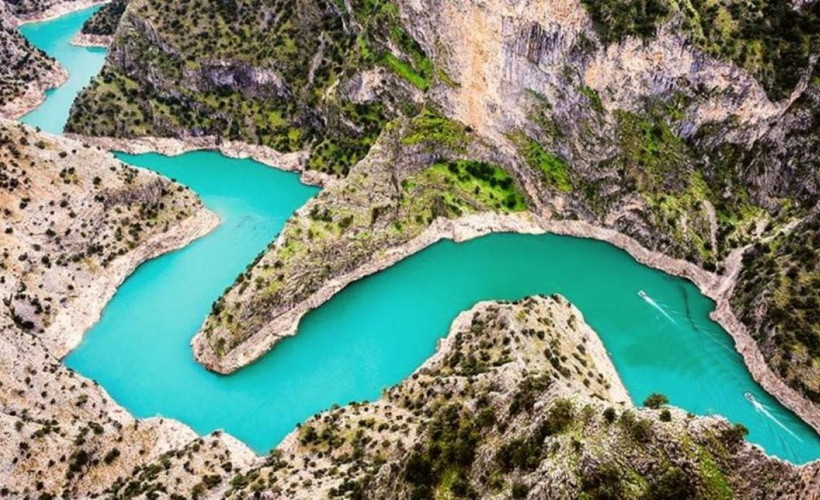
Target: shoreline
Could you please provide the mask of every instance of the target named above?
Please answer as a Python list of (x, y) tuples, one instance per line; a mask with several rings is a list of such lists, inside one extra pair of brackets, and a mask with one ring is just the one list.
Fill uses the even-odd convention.
[(69, 44), (80, 47), (102, 48), (107, 49), (113, 41), (113, 35), (104, 35), (86, 34), (79, 31), (74, 37)]
[(46, 98), (46, 92), (57, 88), (65, 84), (69, 78), (69, 74), (58, 61), (54, 60), (53, 70), (43, 79), (29, 82), (25, 91), (13, 100), (0, 107), (0, 117), (12, 120), (18, 120), (22, 117), (33, 111), (43, 104)]
[(66, 133), (65, 136), (71, 139), (98, 147), (105, 150), (134, 154), (154, 153), (172, 157), (195, 151), (216, 151), (227, 157), (237, 159), (249, 159), (280, 170), (299, 173), (302, 184), (324, 188), (336, 181), (336, 177), (316, 171), (308, 170), (304, 167), (309, 151), (282, 153), (266, 146), (248, 144), (242, 141), (222, 140), (214, 136), (175, 138), (153, 137), (143, 137), (130, 139), (111, 137), (97, 137), (71, 133)]
[[(54, 62), (54, 70), (42, 80), (36, 80), (29, 83), (25, 91), (19, 96), (0, 108), (0, 117), (16, 120), (38, 108), (46, 99), (45, 92), (59, 87), (66, 83), (69, 78), (69, 74), (57, 59), (51, 58)], [(109, 3), (110, 0), (78, 0), (74, 2), (62, 2), (54, 5), (39, 14), (23, 17), (12, 17), (12, 21), (18, 28), (26, 24), (39, 23), (53, 20), (71, 13), (104, 4)]]
[(708, 315), (732, 337), (735, 349), (742, 357), (747, 370), (759, 385), (820, 435), (820, 410), (775, 375), (766, 363), (762, 353), (744, 325), (735, 317), (730, 307), (729, 298), (739, 272), (743, 249), (736, 249), (726, 259), (726, 275), (722, 276), (706, 271), (692, 263), (649, 250), (632, 238), (616, 231), (581, 221), (545, 219), (530, 213), (525, 215), (505, 215), (486, 213), (468, 216), (457, 220), (437, 219), (420, 235), (401, 246), (389, 249), (364, 266), (328, 282), (309, 297), (274, 319), (230, 352), (217, 359), (209, 348), (201, 329), (191, 341), (195, 359), (209, 370), (222, 374), (230, 374), (255, 361), (273, 348), (282, 339), (296, 334), (300, 320), (308, 312), (324, 304), (349, 284), (385, 269), (441, 240), (449, 239), (457, 243), (498, 232), (511, 232), (525, 234), (555, 234), (604, 241), (625, 251), (640, 264), (689, 280), (706, 296), (715, 301), (715, 310)]
[(43, 336), (52, 349), (52, 354), (61, 360), (78, 346), (86, 334), (101, 318), (103, 310), (125, 280), (134, 273), (140, 265), (162, 255), (182, 248), (213, 231), (220, 223), (219, 217), (203, 205), (197, 211), (170, 228), (168, 232), (155, 234), (132, 251), (115, 260), (93, 284), (73, 300), (76, 304), (83, 304), (84, 308), (63, 308), (46, 330)]
[(40, 13), (28, 16), (16, 18), (16, 23), (18, 27), (25, 24), (36, 23), (50, 21), (74, 12), (84, 10), (98, 5), (102, 5), (110, 2), (110, 0), (78, 0), (74, 1), (67, 1), (55, 4), (44, 11)]

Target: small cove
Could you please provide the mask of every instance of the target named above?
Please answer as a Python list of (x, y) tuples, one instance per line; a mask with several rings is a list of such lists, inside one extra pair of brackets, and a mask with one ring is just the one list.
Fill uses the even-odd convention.
[[(212, 152), (196, 152), (170, 158), (159, 155), (118, 155), (123, 161), (157, 171), (190, 186), (223, 221), (219, 229), (183, 249), (145, 263), (124, 283), (79, 347), (65, 359), (68, 366), (99, 382), (117, 402), (139, 417), (159, 415), (179, 419), (201, 433), (223, 428), (262, 454), (278, 443), (298, 422), (334, 404), (377, 398), (383, 388), (399, 382), (428, 358), (458, 312), (483, 299), (515, 299), (535, 293), (561, 293), (578, 306), (591, 326), (599, 333), (634, 401), (639, 403), (651, 392), (665, 393), (675, 405), (701, 415), (719, 414), (750, 428), (749, 440), (782, 458), (801, 463), (820, 457), (820, 440), (814, 431), (769, 396), (751, 379), (729, 336), (707, 316), (714, 306), (691, 283), (642, 266), (624, 252), (603, 242), (552, 235), (536, 236), (497, 234), (460, 244), (444, 241), (378, 274), (351, 285), (303, 320), (297, 337), (285, 340), (258, 362), (226, 378), (206, 371), (193, 361), (189, 342), (217, 297), (280, 230), (288, 216), (317, 191), (299, 183), (296, 174), (282, 172), (249, 160), (233, 160)], [(50, 132), (61, 133), (73, 97), (101, 67), (105, 51), (66, 45), (94, 8), (47, 22), (27, 25), (21, 30), (33, 43), (58, 59), (71, 74), (69, 83), (49, 93), (45, 103), (22, 120)], [(765, 413), (744, 398), (747, 390), (767, 409)], [(652, 302), (637, 295), (643, 289)]]

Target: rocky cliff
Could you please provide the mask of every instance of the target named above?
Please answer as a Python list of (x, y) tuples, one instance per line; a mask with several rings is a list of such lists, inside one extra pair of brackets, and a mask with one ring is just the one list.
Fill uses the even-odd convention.
[[(485, 224), (482, 230), (527, 229), (533, 220), (578, 220), (625, 234), (649, 249), (697, 264), (719, 281), (730, 254), (778, 233), (806, 216), (818, 200), (818, 158), (820, 2), (679, 2), (671, 0), (508, 2), (414, 0), (329, 2), (299, 1), (169, 3), (139, 0), (127, 6), (103, 74), (78, 98), (68, 128), (82, 134), (120, 137), (159, 136), (239, 140), (284, 151), (305, 151), (302, 167), (336, 175), (322, 194), (297, 213), (274, 243), (215, 305), (194, 346), (197, 358), (215, 371), (230, 372), (260, 356), (283, 335), (292, 334), (300, 317), (354, 279), (376, 271), (442, 237), (453, 237), (458, 227), (473, 227), (477, 216), (515, 212), (503, 225)], [(748, 300), (733, 301), (738, 315), (746, 317)], [(806, 363), (794, 365), (796, 379), (805, 375)], [(773, 370), (779, 355), (765, 358)], [(803, 336), (820, 337), (814, 328)], [(792, 384), (805, 394), (807, 385)]]

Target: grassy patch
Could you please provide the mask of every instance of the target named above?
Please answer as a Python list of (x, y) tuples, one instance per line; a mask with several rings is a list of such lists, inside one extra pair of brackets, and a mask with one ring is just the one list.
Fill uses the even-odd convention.
[(396, 74), (409, 82), (421, 91), (426, 91), (429, 87), (429, 81), (421, 74), (415, 70), (411, 64), (400, 59), (391, 53), (385, 53), (382, 60), (385, 66), (386, 66)]
[(442, 184), (449, 193), (468, 202), (468, 204), (479, 204), (496, 210), (500, 212), (512, 212), (525, 210), (527, 206), (526, 201), (509, 174), (496, 165), (488, 163), (469, 160), (459, 160), (434, 164), (423, 174), (428, 180), (438, 184)]
[(545, 150), (541, 144), (522, 135), (515, 138), (519, 151), (530, 166), (540, 171), (543, 175), (547, 183), (560, 191), (569, 192), (572, 188), (568, 166), (558, 157)]
[(706, 496), (716, 499), (727, 500), (734, 498), (734, 493), (726, 477), (720, 469), (711, 454), (703, 447), (698, 445), (697, 450), (701, 476), (704, 482), (704, 487), (707, 491)]
[(593, 89), (589, 87), (585, 86), (581, 86), (580, 90), (583, 95), (587, 97), (593, 109), (599, 112), (603, 111), (603, 106), (599, 94)]
[(426, 143), (431, 147), (442, 146), (458, 151), (463, 151), (467, 138), (465, 127), (460, 123), (445, 117), (430, 108), (425, 108), (411, 120), (409, 129), (402, 138), (402, 145), (411, 146)]

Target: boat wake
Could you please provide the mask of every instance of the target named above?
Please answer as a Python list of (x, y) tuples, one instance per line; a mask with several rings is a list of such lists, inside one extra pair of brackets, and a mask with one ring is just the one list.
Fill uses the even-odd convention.
[(638, 290), (638, 295), (651, 306), (657, 310), (671, 322), (676, 326), (679, 326), (672, 316), (666, 312), (662, 306), (661, 306), (650, 297), (642, 290)]
[(743, 395), (752, 405), (758, 413), (762, 414), (768, 418), (785, 431), (800, 442), (803, 440), (787, 427), (768, 410), (770, 409), (758, 401), (756, 399), (751, 393), (747, 392)]

